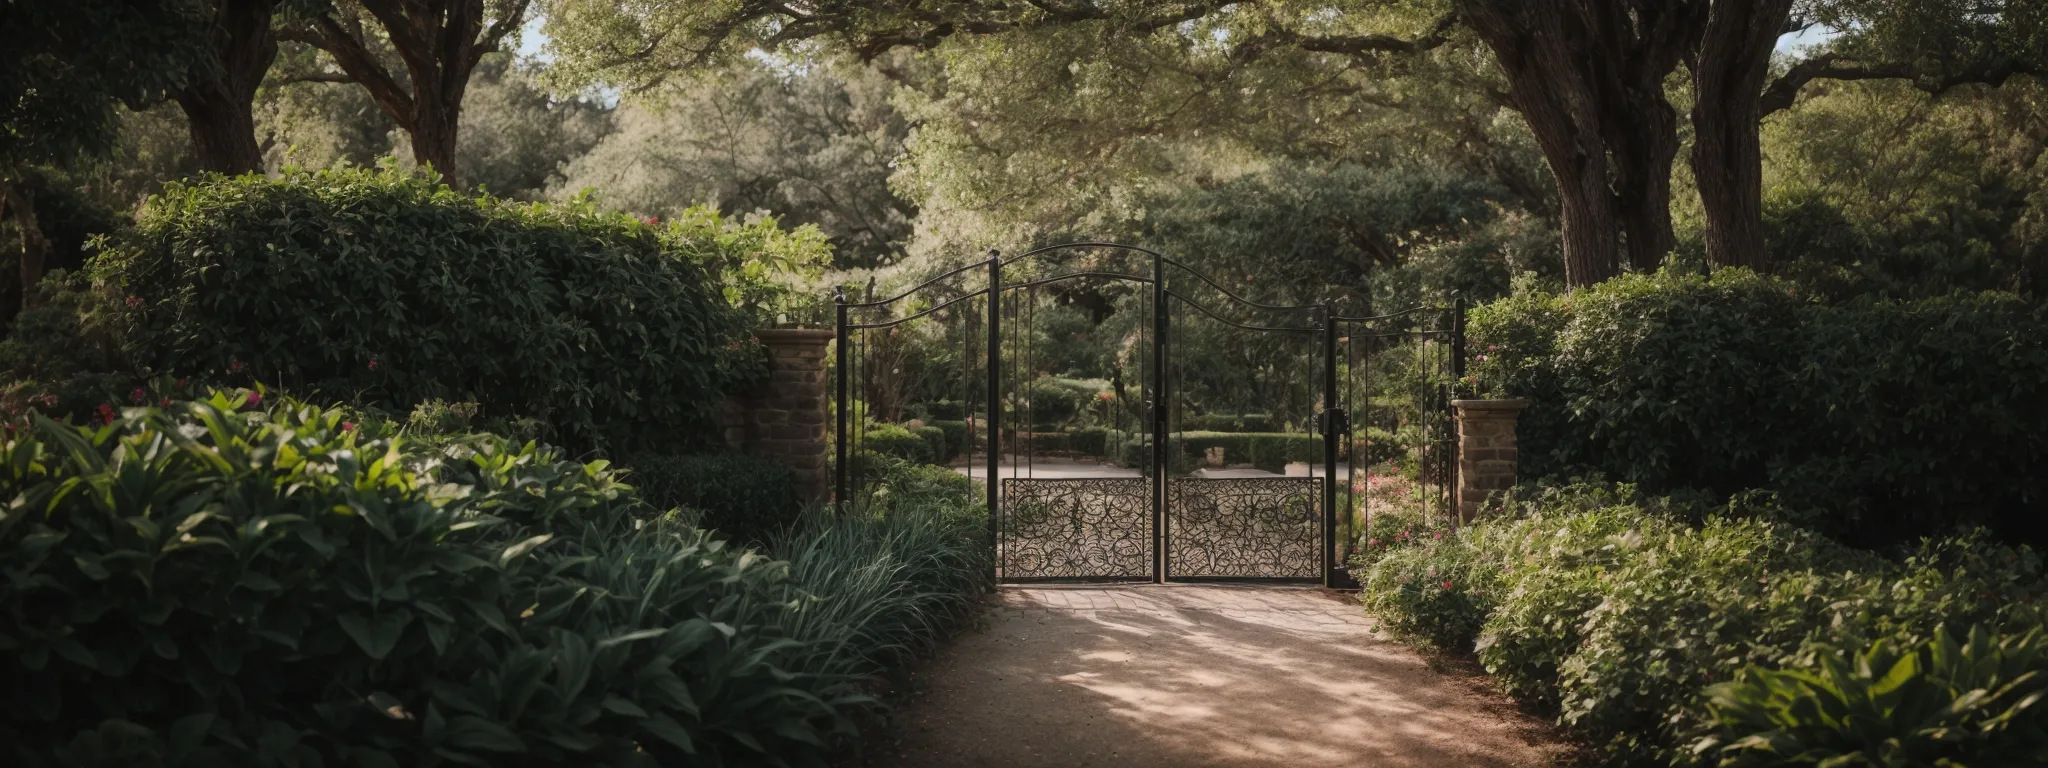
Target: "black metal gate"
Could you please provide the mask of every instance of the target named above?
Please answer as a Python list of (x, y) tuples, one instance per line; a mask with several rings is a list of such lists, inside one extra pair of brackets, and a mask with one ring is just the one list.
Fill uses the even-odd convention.
[[(943, 441), (930, 458), (984, 481), (999, 581), (1078, 580), (1112, 581), (1265, 580), (1352, 585), (1344, 568), (1373, 498), (1374, 459), (1398, 453), (1417, 459), (1401, 476), (1439, 492), (1424, 505), (1443, 512), (1454, 484), (1448, 400), (1462, 369), (1462, 305), (1370, 317), (1344, 316), (1332, 303), (1292, 306), (1255, 302), (1160, 252), (1114, 243), (1073, 243), (967, 264), (888, 298), (838, 296), (835, 384), (837, 499), (850, 500), (864, 483), (868, 447), (904, 441), (905, 425)], [(937, 392), (931, 377), (956, 375), (961, 399), (912, 404)], [(1108, 373), (1097, 380), (1062, 379), (1063, 365)], [(1213, 360), (1175, 353), (1197, 346)], [(908, 354), (921, 333), (927, 354)], [(1400, 386), (1389, 387), (1388, 370), (1402, 372)]]

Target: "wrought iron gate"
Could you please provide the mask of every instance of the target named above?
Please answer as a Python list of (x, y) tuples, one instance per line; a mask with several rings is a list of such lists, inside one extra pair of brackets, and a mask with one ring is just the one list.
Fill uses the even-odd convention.
[[(1405, 449), (1418, 460), (1406, 472), (1418, 486), (1441, 489), (1435, 509), (1446, 510), (1451, 478), (1449, 400), (1462, 368), (1462, 305), (1372, 317), (1343, 315), (1333, 303), (1291, 306), (1255, 302), (1160, 252), (1114, 243), (1073, 243), (987, 259), (949, 271), (892, 297), (836, 295), (835, 440), (837, 499), (849, 500), (867, 483), (868, 447), (883, 439), (903, 441), (897, 422), (944, 436), (932, 458), (943, 463), (957, 451), (966, 458), (958, 470), (983, 481), (998, 580), (1278, 580), (1350, 585), (1344, 569), (1374, 487), (1372, 459)], [(1066, 380), (1045, 373), (1073, 356), (1098, 353), (1108, 379), (1070, 384), (1089, 396), (1077, 404)], [(960, 383), (957, 418), (949, 400), (909, 405), (907, 390), (932, 391), (930, 376), (956, 374)], [(1419, 365), (1401, 368), (1414, 394), (1374, 378), (1375, 362), (1410, 354)], [(1175, 339), (1201, 335), (1229, 361), (1195, 360), (1176, 355)], [(1213, 430), (1224, 401), (1270, 406)], [(909, 356), (909, 336), (940, 340), (946, 355)], [(1091, 346), (1056, 333), (1107, 334)], [(1076, 312), (1096, 315), (1076, 326)]]

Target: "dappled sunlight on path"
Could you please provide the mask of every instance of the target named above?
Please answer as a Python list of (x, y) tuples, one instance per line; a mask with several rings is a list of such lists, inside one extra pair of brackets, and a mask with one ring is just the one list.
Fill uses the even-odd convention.
[(914, 766), (1510, 766), (1547, 764), (1560, 752), (1546, 728), (1481, 689), (1478, 681), (1434, 671), (1418, 656), (1376, 635), (1356, 605), (1332, 593), (1302, 588), (1172, 585), (1167, 586), (1006, 588), (989, 628), (963, 637), (928, 667), (924, 694), (902, 711), (902, 753), (880, 763)]

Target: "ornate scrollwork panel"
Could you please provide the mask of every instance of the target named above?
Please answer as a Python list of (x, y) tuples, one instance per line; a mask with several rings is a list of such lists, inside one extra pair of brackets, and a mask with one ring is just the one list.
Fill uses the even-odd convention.
[(1318, 544), (1321, 536), (1321, 478), (1173, 478), (1168, 485), (1168, 531), (1169, 576), (1178, 577), (1318, 578), (1322, 573)]
[(1143, 478), (1042, 479), (1002, 478), (999, 565), (1002, 579), (1063, 578), (1086, 579), (1150, 579), (1153, 569), (1151, 480)]

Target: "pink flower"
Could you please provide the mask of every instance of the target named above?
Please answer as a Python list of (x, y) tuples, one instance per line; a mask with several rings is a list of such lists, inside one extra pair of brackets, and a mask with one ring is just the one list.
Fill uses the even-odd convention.
[(1434, 533), (1434, 538), (1440, 540), (1442, 539), (1444, 535), (1442, 531), (1438, 531)]
[(244, 364), (238, 360), (231, 360), (230, 367), (230, 372), (239, 372), (244, 369)]
[(351, 422), (342, 422), (340, 426), (341, 430), (345, 432), (349, 432), (354, 431), (355, 425)]
[(1378, 539), (1374, 538), (1369, 540), (1367, 545), (1370, 547), (1377, 547), (1381, 544)]
[(97, 408), (98, 419), (99, 423), (110, 424), (114, 421), (116, 414), (114, 407), (109, 403), (102, 403)]
[(248, 395), (246, 402), (247, 406), (254, 407), (260, 405), (262, 398), (260, 393), (252, 391)]
[(1486, 349), (1488, 352), (1492, 352), (1497, 351), (1497, 345), (1488, 345)]
[(368, 370), (374, 371), (377, 370), (379, 363), (377, 359), (371, 358), (368, 362)]
[(141, 307), (143, 303), (143, 299), (138, 296), (131, 295), (126, 297), (126, 305), (131, 309), (136, 309)]
[(46, 393), (40, 397), (40, 400), (45, 407), (50, 408), (56, 407), (58, 403), (58, 397), (53, 393)]
[(146, 404), (148, 400), (146, 392), (143, 388), (137, 387), (131, 393), (131, 399), (135, 404), (140, 405)]
[(1476, 357), (1477, 361), (1484, 362), (1488, 360), (1487, 355), (1481, 354)]

